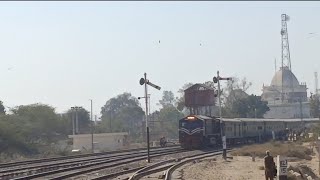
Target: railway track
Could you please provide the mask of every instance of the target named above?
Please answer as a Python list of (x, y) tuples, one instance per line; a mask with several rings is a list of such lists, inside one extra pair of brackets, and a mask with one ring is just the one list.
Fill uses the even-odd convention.
[[(221, 150), (209, 150), (211, 151), (203, 152), (197, 152), (196, 154), (184, 156), (180, 158), (173, 158), (166, 160), (158, 162), (156, 162), (148, 166), (144, 166), (130, 169), (115, 173), (108, 174), (93, 178), (90, 179), (93, 180), (100, 180), (111, 179), (117, 177), (117, 179), (122, 179), (135, 180), (147, 178), (148, 177), (145, 176), (158, 174), (159, 176), (154, 178), (156, 179), (161, 178), (170, 178), (172, 173), (175, 168), (179, 167), (184, 164), (193, 160), (202, 158), (215, 156), (223, 153), (222, 152)], [(160, 172), (165, 171), (165, 174)]]
[[(86, 173), (102, 169), (109, 168), (141, 160), (145, 160), (147, 156), (146, 150), (139, 152), (130, 152), (123, 154), (119, 154), (111, 156), (102, 156), (94, 157), (87, 159), (82, 159), (65, 162), (57, 162), (44, 165), (35, 165), (24, 167), (16, 168), (12, 169), (2, 170), (3, 174), (1, 179), (34, 179), (38, 178), (43, 179), (64, 179)], [(151, 157), (154, 157), (186, 151), (180, 148), (172, 147), (174, 148), (164, 148), (156, 150), (155, 149), (151, 150)], [(3, 173), (5, 172), (10, 174)]]
[[(146, 149), (144, 148), (134, 148), (136, 149), (131, 149), (116, 151), (112, 151), (97, 153), (91, 153), (74, 155), (66, 156), (61, 156), (49, 158), (45, 158), (29, 160), (12, 162), (2, 163), (0, 163), (0, 169), (14, 167), (16, 167), (20, 165), (25, 165), (39, 163), (50, 162), (63, 160), (67, 160), (72, 159), (89, 157), (94, 156), (98, 156), (110, 154), (115, 154), (127, 152), (138, 151), (142, 151)], [(180, 145), (172, 145), (168, 147), (177, 147)], [(152, 147), (151, 150), (154, 149), (158, 149), (161, 147)]]

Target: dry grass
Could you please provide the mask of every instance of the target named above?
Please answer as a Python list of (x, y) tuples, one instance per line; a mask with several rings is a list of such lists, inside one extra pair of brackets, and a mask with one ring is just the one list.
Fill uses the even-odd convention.
[(251, 145), (242, 147), (242, 148), (237, 149), (231, 153), (233, 155), (238, 156), (236, 155), (245, 156), (250, 156), (255, 153), (256, 156), (261, 158), (265, 156), (266, 149), (267, 150), (269, 150), (271, 154), (275, 157), (277, 155), (281, 155), (289, 157), (294, 157), (302, 159), (310, 160), (312, 159), (310, 155), (311, 155), (312, 151), (306, 147), (303, 146), (295, 143), (287, 142), (288, 143), (280, 142), (268, 142), (270, 143)]

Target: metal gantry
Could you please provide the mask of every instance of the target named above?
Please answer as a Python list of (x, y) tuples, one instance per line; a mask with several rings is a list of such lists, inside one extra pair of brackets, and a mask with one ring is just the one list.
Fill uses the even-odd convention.
[(284, 14), (282, 14), (281, 17), (281, 35), (282, 53), (281, 52), (282, 59), (281, 57), (282, 63), (282, 67), (287, 66), (291, 71), (291, 61), (290, 57), (289, 40), (287, 27), (287, 23), (289, 20), (290, 19), (288, 15)]
[[(285, 67), (286, 67), (291, 71), (292, 71), (291, 66), (290, 50), (289, 45), (289, 40), (287, 27), (287, 23), (289, 20), (290, 19), (288, 15), (284, 14), (282, 14), (281, 17), (281, 69), (282, 73), (281, 86), (281, 102), (284, 103), (284, 81), (284, 77), (283, 72)], [(292, 76), (290, 76), (290, 80), (292, 92), (294, 91), (293, 89), (293, 85), (292, 80), (293, 82)]]

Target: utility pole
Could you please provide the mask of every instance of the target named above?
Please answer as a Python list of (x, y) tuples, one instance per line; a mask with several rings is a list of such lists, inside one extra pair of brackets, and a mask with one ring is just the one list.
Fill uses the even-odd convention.
[(75, 135), (75, 125), (74, 112), (74, 107), (71, 107), (71, 112), (72, 116), (71, 114), (72, 118), (72, 127), (73, 135)]
[(314, 72), (315, 80), (315, 93), (314, 91), (315, 95), (317, 95), (319, 94), (318, 83), (318, 73), (316, 72)]
[(147, 135), (147, 153), (148, 157), (147, 158), (147, 162), (150, 163), (150, 151), (149, 134), (148, 117), (148, 98), (147, 85), (149, 85), (159, 90), (162, 88), (150, 82), (147, 78), (147, 74), (145, 72), (144, 74), (144, 78), (141, 78), (139, 82), (141, 86), (142, 85), (145, 85), (144, 90), (145, 88), (145, 97), (144, 95), (145, 100), (146, 110), (145, 114)]
[[(148, 108), (149, 106), (148, 111), (148, 116), (150, 116), (150, 99), (151, 94), (148, 94)], [(137, 96), (138, 100), (143, 99), (146, 97), (144, 96), (142, 97), (138, 97)], [(148, 119), (149, 122), (150, 118), (149, 120), (150, 117)], [(150, 130), (150, 129), (149, 128), (149, 130)]]
[(79, 134), (78, 115), (78, 109), (82, 109), (82, 107), (74, 106), (75, 107), (71, 107), (72, 113), (72, 118), (73, 120), (74, 118), (74, 110), (75, 112), (75, 122), (74, 124), (74, 120), (72, 121), (73, 127), (73, 135), (78, 134)]
[(91, 104), (90, 102), (91, 106), (91, 119), (90, 117), (91, 121), (91, 147), (92, 153), (94, 153), (94, 149), (93, 134), (93, 126), (94, 126), (93, 122), (93, 118), (92, 103), (92, 99), (90, 99)]
[(109, 120), (110, 133), (112, 133), (112, 110), (110, 110), (110, 122)]
[(228, 77), (229, 78), (224, 78), (220, 77), (219, 72), (218, 70), (217, 73), (217, 77), (213, 77), (213, 81), (214, 83), (218, 83), (218, 95), (219, 109), (220, 125), (220, 131), (222, 140), (223, 150), (223, 157), (225, 160), (227, 156), (226, 147), (226, 140), (225, 131), (225, 127), (222, 120), (222, 116), (221, 99), (221, 95), (220, 84), (220, 80), (232, 80), (232, 78)]
[[(145, 99), (146, 109), (145, 116), (146, 122), (147, 138), (147, 147), (148, 155), (147, 162), (150, 163), (150, 148), (149, 137), (150, 139), (149, 134), (148, 118), (148, 104), (147, 89), (147, 85), (145, 82), (144, 86), (145, 84)], [(146, 74), (147, 73), (144, 73), (144, 77), (145, 81), (147, 79)]]
[(75, 108), (76, 114), (76, 134), (79, 134), (79, 130), (78, 119), (78, 108), (77, 107)]

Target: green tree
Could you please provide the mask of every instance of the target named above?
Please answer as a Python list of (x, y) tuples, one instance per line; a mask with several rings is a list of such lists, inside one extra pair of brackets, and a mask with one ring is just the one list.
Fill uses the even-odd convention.
[(5, 108), (2, 101), (0, 101), (0, 115), (3, 114), (5, 114)]
[(5, 116), (0, 116), (0, 152), (8, 155), (19, 154), (26, 154), (37, 153), (36, 149), (25, 141), (25, 138), (23, 134), (21, 134), (21, 131), (23, 127), (23, 124), (17, 122), (15, 118), (14, 119), (11, 115), (7, 115)]
[(124, 93), (108, 100), (105, 105), (101, 108), (102, 120), (103, 121), (98, 128), (99, 131), (114, 132), (118, 132), (125, 131), (129, 132), (132, 136), (134, 138), (141, 135), (142, 129), (142, 120), (144, 115), (144, 111), (143, 111), (137, 98), (132, 96), (130, 93)]
[(258, 118), (262, 118), (264, 114), (268, 111), (269, 111), (269, 107), (267, 106), (267, 102), (263, 101), (262, 101), (260, 96), (252, 95), (249, 96), (246, 92), (250, 87), (253, 83), (247, 81), (246, 77), (240, 80), (235, 77), (231, 79), (233, 80), (228, 81), (226, 86), (222, 94), (223, 104), (223, 116), (230, 117), (252, 118), (256, 117)]
[(263, 116), (266, 112), (270, 110), (268, 106), (267, 107), (267, 102), (261, 100), (261, 96), (257, 96), (252, 94), (253, 95), (247, 96), (245, 96), (238, 99), (231, 104), (231, 107), (228, 107), (229, 109), (224, 108), (224, 110), (225, 116), (229, 117), (233, 117), (233, 118), (237, 117), (242, 118), (263, 118)]
[(238, 78), (234, 77), (233, 76), (232, 80), (227, 81), (227, 84), (225, 88), (223, 88), (223, 90), (221, 94), (223, 100), (223, 104), (227, 107), (225, 108), (230, 108), (234, 102), (238, 101), (243, 98), (247, 97), (248, 95), (246, 92), (250, 87), (252, 84), (251, 82), (247, 82), (246, 78), (244, 78), (240, 81)]
[(172, 106), (165, 106), (157, 113), (158, 121), (160, 123), (158, 123), (156, 128), (158, 132), (157, 134), (161, 136), (165, 136), (169, 138), (178, 138), (178, 120), (184, 117), (184, 116), (176, 107)]
[(19, 126), (19, 133), (27, 142), (32, 143), (48, 143), (54, 141), (60, 133), (58, 128), (59, 126), (59, 119), (56, 113), (54, 108), (48, 105), (40, 104), (33, 104), (29, 105), (18, 106), (12, 110), (13, 114), (10, 117), (14, 119), (14, 122), (19, 123), (18, 128)]
[(159, 101), (159, 105), (160, 103), (162, 107), (170, 106), (174, 106), (175, 101), (175, 97), (173, 92), (171, 91), (163, 91), (163, 95), (161, 100)]
[[(89, 133), (90, 131), (90, 112), (83, 108), (78, 108), (80, 109), (77, 109), (79, 128), (79, 133)], [(75, 121), (76, 119), (76, 111), (71, 109), (69, 109), (66, 114), (67, 114), (67, 117), (71, 120), (68, 120), (69, 127), (71, 128), (71, 132), (72, 130), (72, 119), (73, 117)]]
[(263, 116), (266, 112), (270, 110), (270, 109), (267, 104), (269, 104), (265, 101), (262, 101), (261, 98), (261, 96), (257, 96), (252, 94), (253, 95), (248, 96), (247, 99), (248, 110), (247, 117), (250, 118), (263, 118)]

